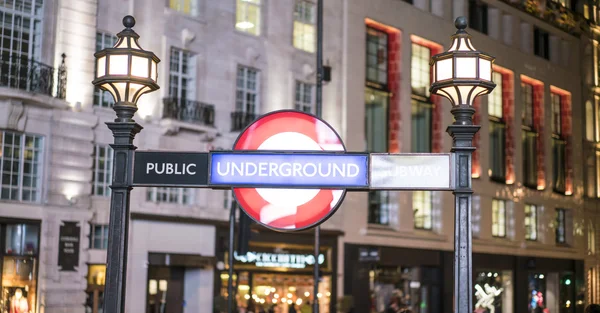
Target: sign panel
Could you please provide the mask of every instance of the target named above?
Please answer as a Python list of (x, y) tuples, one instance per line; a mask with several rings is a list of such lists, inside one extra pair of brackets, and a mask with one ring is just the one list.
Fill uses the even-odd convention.
[(207, 186), (208, 178), (208, 165), (209, 153), (178, 152), (140, 151), (136, 151), (134, 161), (133, 186), (158, 186), (191, 187), (200, 187)]
[[(252, 249), (245, 254), (241, 255), (234, 251), (234, 261), (239, 265), (244, 267), (249, 266), (264, 268), (299, 269), (312, 268), (315, 262), (314, 254), (312, 251), (296, 250), (287, 250), (281, 251), (273, 250), (269, 251), (266, 249)], [(326, 254), (322, 253), (318, 256), (318, 261), (321, 268), (327, 268), (328, 264)]]
[(370, 159), (370, 187), (374, 189), (418, 190), (448, 190), (452, 189), (451, 171), (451, 154), (371, 154)]
[(77, 271), (77, 267), (79, 266), (80, 227), (78, 226), (78, 222), (68, 222), (64, 221), (59, 230), (59, 243), (58, 266), (61, 271)]
[[(296, 189), (274, 188), (233, 188), (234, 196), (247, 215), (263, 226), (280, 231), (290, 231), (307, 229), (319, 225), (335, 212), (341, 202), (346, 191), (345, 189)], [(276, 150), (295, 151), (331, 151), (344, 152), (345, 148), (339, 136), (332, 127), (322, 120), (310, 114), (299, 111), (287, 110), (272, 112), (262, 116), (246, 128), (240, 135), (234, 145), (234, 150), (263, 150), (272, 151)]]
[(256, 152), (228, 153), (213, 152), (211, 156), (210, 185), (220, 185), (242, 187), (297, 187), (330, 188), (334, 187), (343, 188), (368, 188), (368, 154), (342, 154), (302, 153), (260, 153)]

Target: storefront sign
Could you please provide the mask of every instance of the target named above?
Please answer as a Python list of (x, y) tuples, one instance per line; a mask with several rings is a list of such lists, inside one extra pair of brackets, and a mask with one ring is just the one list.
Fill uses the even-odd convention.
[[(311, 228), (322, 223), (334, 213), (344, 197), (346, 190), (340, 187), (339, 189), (296, 189), (274, 188), (233, 188), (235, 198), (248, 216), (263, 226), (280, 231), (293, 231)], [(298, 111), (282, 110), (264, 115), (255, 121), (242, 132), (234, 145), (233, 150), (245, 150), (245, 155), (240, 157), (246, 160), (249, 150), (284, 151), (326, 151), (345, 152), (345, 148), (339, 136), (332, 127), (322, 120), (310, 114)], [(270, 172), (273, 165), (273, 172), (287, 174), (289, 169), (296, 177), (279, 176), (271, 175), (267, 178), (258, 176), (261, 170), (260, 165), (256, 164), (256, 176), (252, 176), (253, 182), (260, 181), (265, 183), (274, 178), (280, 182), (293, 180), (294, 184), (313, 182), (317, 179), (318, 167), (305, 166), (309, 161), (315, 163), (314, 159), (309, 160), (291, 156), (286, 162), (295, 161), (299, 163), (300, 169), (295, 165), (289, 167), (280, 161), (266, 167)], [(333, 168), (333, 163), (340, 169), (336, 177), (327, 180), (332, 187), (335, 179), (339, 181), (336, 186), (349, 182), (356, 184), (363, 183), (359, 178), (364, 179), (361, 173), (365, 162), (348, 154), (348, 159), (328, 160), (332, 167), (332, 173), (338, 170)], [(221, 162), (221, 171), (226, 172), (228, 167)], [(328, 165), (321, 169), (322, 173), (327, 173)], [(254, 172), (254, 167), (250, 166), (249, 172)], [(260, 163), (255, 158), (252, 163)], [(230, 171), (234, 170), (230, 164)], [(225, 162), (224, 157), (220, 161)], [(345, 167), (340, 166), (345, 163)]]
[(162, 186), (166, 185), (184, 187), (200, 187), (207, 186), (208, 160), (209, 153), (177, 152), (140, 151), (135, 152), (134, 165), (133, 182), (134, 186)]
[(211, 158), (210, 185), (266, 187), (325, 187), (364, 188), (368, 187), (368, 154), (334, 154), (312, 153), (253, 153), (249, 152), (237, 153), (228, 153), (212, 152)]
[[(315, 262), (315, 258), (313, 254), (300, 254), (268, 252), (262, 252), (250, 251), (243, 255), (239, 255), (234, 251), (234, 260), (241, 263), (252, 264), (257, 267), (278, 268), (290, 268), (301, 269), (311, 267)], [(319, 264), (323, 265), (325, 261), (325, 255), (320, 253), (318, 260)]]
[(370, 188), (402, 190), (448, 190), (452, 189), (450, 166), (451, 154), (402, 154), (398, 155), (386, 154), (371, 154), (370, 159)]
[(80, 237), (80, 227), (78, 226), (78, 222), (67, 222), (63, 221), (59, 231), (59, 243), (58, 266), (61, 271), (76, 271), (76, 269), (79, 265)]

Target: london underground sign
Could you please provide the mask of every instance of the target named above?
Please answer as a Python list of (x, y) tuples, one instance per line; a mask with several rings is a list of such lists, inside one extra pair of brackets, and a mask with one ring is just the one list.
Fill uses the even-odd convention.
[(337, 210), (347, 190), (454, 190), (453, 154), (409, 154), (361, 153), (346, 152), (341, 139), (332, 127), (315, 116), (300, 111), (284, 110), (263, 115), (244, 130), (235, 142), (233, 151), (187, 152), (135, 151), (133, 186), (188, 187), (222, 189), (233, 189), (234, 195), (241, 208), (255, 221), (269, 228), (280, 231), (296, 231), (313, 227), (323, 222)]
[[(345, 189), (292, 189), (270, 188), (233, 188), (234, 196), (239, 204), (246, 214), (257, 222), (267, 227), (278, 230), (300, 230), (313, 227), (323, 222), (334, 213), (341, 203), (346, 191)], [(340, 137), (331, 126), (315, 116), (297, 111), (285, 110), (270, 113), (262, 116), (247, 127), (240, 135), (234, 145), (234, 150), (258, 150), (323, 151), (344, 152), (345, 148)]]

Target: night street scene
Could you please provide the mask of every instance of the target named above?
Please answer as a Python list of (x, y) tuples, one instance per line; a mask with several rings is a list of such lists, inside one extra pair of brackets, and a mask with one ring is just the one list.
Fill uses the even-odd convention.
[(600, 0), (0, 0), (0, 313), (600, 313)]

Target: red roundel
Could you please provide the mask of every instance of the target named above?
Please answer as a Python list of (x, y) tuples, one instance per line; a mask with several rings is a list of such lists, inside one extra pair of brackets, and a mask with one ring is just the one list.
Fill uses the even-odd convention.
[[(267, 227), (277, 230), (285, 231), (300, 230), (315, 226), (323, 222), (337, 209), (343, 198), (346, 190), (296, 189), (266, 188), (234, 188), (233, 191), (236, 199), (242, 208), (251, 218)], [(241, 133), (234, 146), (234, 150), (280, 150), (303, 151), (346, 151), (339, 136), (331, 126), (313, 115), (298, 111), (283, 110), (270, 113), (256, 120)]]

